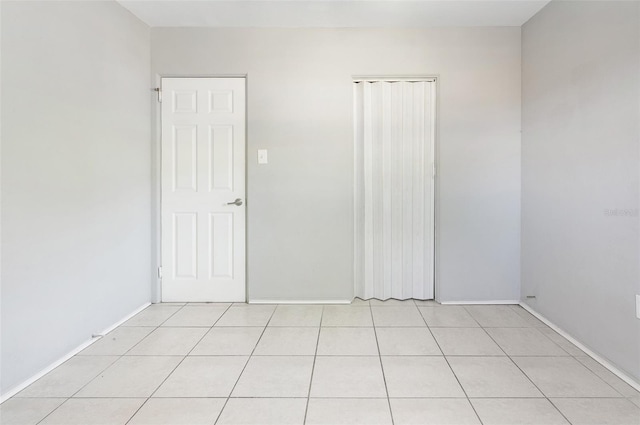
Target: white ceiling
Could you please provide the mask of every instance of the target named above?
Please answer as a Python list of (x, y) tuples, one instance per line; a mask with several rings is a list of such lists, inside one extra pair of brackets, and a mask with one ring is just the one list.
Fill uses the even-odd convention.
[(520, 26), (547, 4), (550, 0), (465, 0), (250, 0), (117, 0), (126, 8), (151, 27), (330, 27), (402, 27), (411, 28), (453, 26)]

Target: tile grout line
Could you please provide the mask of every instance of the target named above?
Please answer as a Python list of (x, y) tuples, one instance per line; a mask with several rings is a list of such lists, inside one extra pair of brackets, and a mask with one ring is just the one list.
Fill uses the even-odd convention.
[(508, 354), (507, 357), (516, 367), (532, 384), (542, 395), (544, 399), (546, 399), (556, 410), (567, 422), (567, 423), (571, 424), (568, 418), (557, 407), (550, 399), (538, 386), (520, 367)]
[[(446, 357), (453, 358), (479, 357), (488, 358), (499, 358), (510, 357), (500, 354), (450, 354)], [(318, 357), (378, 357), (378, 354), (319, 354)], [(384, 357), (442, 357), (442, 354), (385, 354)], [(190, 358), (199, 357), (245, 357), (248, 355), (234, 354), (190, 354)], [(283, 356), (292, 357), (310, 357), (314, 355), (310, 354), (254, 354), (255, 357), (279, 357)], [(558, 356), (538, 355), (534, 356), (522, 355), (513, 355), (512, 358), (550, 358), (569, 359), (569, 356)], [(171, 355), (127, 355), (126, 358), (159, 357), (181, 357), (184, 355), (175, 354)], [(71, 398), (66, 396), (24, 396), (20, 397), (15, 397), (16, 399), (63, 398)], [(424, 329), (424, 327), (404, 327), (386, 328), (381, 329)], [(617, 396), (608, 396), (603, 398), (633, 398), (639, 395), (626, 396), (622, 395)], [(591, 398), (593, 397), (576, 396), (567, 398)], [(352, 329), (370, 329), (373, 327), (360, 327)], [(596, 374), (587, 368), (588, 374)], [(88, 358), (100, 356), (82, 356)], [(79, 398), (96, 398), (94, 397), (76, 397)], [(296, 329), (301, 329), (301, 327), (293, 327)], [(117, 356), (105, 356), (108, 357), (119, 357)], [(481, 328), (471, 328), (475, 330)], [(599, 399), (604, 397), (595, 397)], [(617, 389), (617, 393), (621, 394)]]
[[(627, 399), (631, 397), (627, 397), (619, 391), (609, 383), (596, 373), (590, 369), (584, 364), (580, 361), (575, 358), (576, 357), (570, 357), (573, 359), (581, 366), (585, 369), (590, 373), (594, 375), (621, 396), (621, 398)], [(587, 355), (586, 356), (587, 357), (595, 361), (591, 356)]]
[(374, 334), (376, 341), (376, 345), (378, 352), (378, 358), (380, 363), (383, 380), (387, 397), (386, 397), (388, 405), (390, 415), (391, 419), (391, 424), (393, 425), (395, 424), (394, 420), (393, 411), (391, 405), (386, 379), (386, 375), (384, 371), (384, 368), (380, 351), (375, 322), (373, 312), (373, 308), (369, 302), (369, 308), (371, 316)]
[[(575, 357), (584, 357), (594, 359), (586, 353), (582, 356), (576, 356), (571, 354), (562, 346), (554, 341), (542, 332), (540, 331), (538, 327), (533, 326), (525, 328), (504, 328), (507, 329), (534, 329), (547, 340), (567, 354), (567, 356), (551, 355), (509, 355), (505, 353), (527, 377), (531, 380), (527, 374), (518, 366), (513, 357), (528, 357), (551, 358), (570, 358), (575, 360), (589, 372), (597, 377), (617, 393), (622, 397), (614, 397), (617, 398), (623, 398), (627, 399), (631, 397), (627, 397), (619, 391), (603, 378), (589, 368)], [(483, 327), (485, 331), (494, 342), (499, 345), (486, 329)], [(594, 398), (592, 397), (553, 397), (556, 398)], [(555, 406), (551, 399), (543, 393), (550, 403), (551, 403)], [(492, 327), (491, 329), (499, 329), (496, 327)], [(542, 391), (536, 386), (542, 394)], [(550, 328), (545, 325), (546, 328), (551, 329)], [(601, 398), (600, 396), (595, 398)], [(560, 335), (560, 337), (565, 338)], [(567, 342), (571, 342), (567, 340)]]
[[(573, 357), (568, 351), (554, 341), (542, 332), (541, 332), (539, 327), (531, 325), (527, 327), (521, 327), (507, 328), (510, 329), (532, 329), (539, 333), (543, 338), (551, 343), (556, 346), (570, 357)], [(518, 305), (509, 305), (512, 311), (513, 311), (521, 318), (526, 321), (525, 317), (518, 313), (515, 307), (522, 308)], [(543, 324), (545, 328), (551, 329), (549, 327), (534, 317), (534, 319)], [(487, 327), (489, 329), (496, 329), (496, 327)], [(496, 340), (492, 338), (495, 343), (499, 345)], [(489, 336), (491, 336), (489, 332), (485, 330)], [(526, 313), (530, 315), (531, 314), (525, 311)], [(540, 356), (543, 357), (549, 357), (547, 356)], [(518, 355), (514, 357), (519, 357)], [(481, 328), (485, 329), (485, 327)]]
[[(569, 399), (590, 400), (594, 399), (603, 400), (626, 400), (625, 397), (608, 396), (606, 397), (564, 396), (552, 397), (554, 399)], [(392, 398), (397, 399), (465, 399), (465, 396), (433, 396), (429, 397), (421, 396), (401, 396)], [(477, 397), (469, 397), (473, 400), (480, 399), (524, 399), (522, 400), (543, 399), (547, 397), (534, 397), (512, 396), (507, 397), (487, 396), (481, 396)], [(173, 396), (169, 397), (156, 397), (156, 399), (224, 399), (228, 397), (221, 396), (217, 397), (213, 396)], [(247, 396), (231, 397), (237, 399), (254, 399), (258, 398), (275, 399), (306, 399), (308, 396), (293, 396), (289, 397), (275, 396), (261, 397)], [(104, 397), (94, 396), (92, 397), (83, 397), (75, 398), (75, 400), (96, 399), (117, 399), (122, 400), (148, 398), (146, 397), (133, 397), (129, 396), (121, 397), (117, 396), (111, 397)], [(346, 397), (318, 396), (312, 398), (323, 399), (334, 399), (338, 400), (351, 399), (386, 399), (386, 396), (376, 397)], [(23, 397), (18, 399), (22, 401), (31, 400), (44, 400), (67, 399), (64, 397)], [(385, 357), (401, 357), (405, 358), (416, 357), (425, 357), (420, 355), (385, 355)], [(378, 357), (376, 356), (366, 356), (369, 357)], [(312, 357), (310, 355), (305, 357)], [(318, 357), (325, 357), (321, 355)]]
[[(268, 326), (279, 306), (277, 303), (265, 325), (254, 347), (248, 357), (242, 369), (228, 395), (222, 407), (213, 424), (213, 425), (217, 424), (221, 417), (236, 387), (252, 357), (262, 338)], [(248, 303), (247, 305), (240, 308), (250, 308)]]
[[(636, 392), (636, 394), (629, 396), (625, 395), (622, 391), (620, 391), (602, 377), (597, 373), (577, 358), (578, 357), (585, 357), (594, 361), (601, 366), (597, 361), (587, 354), (583, 356), (570, 356), (581, 364), (585, 367), (592, 373), (596, 375), (611, 387), (617, 392), (622, 395), (622, 397), (634, 403), (631, 399), (636, 397), (640, 397), (640, 392), (637, 391), (627, 383), (614, 374), (609, 370), (605, 368), (606, 372), (611, 373), (614, 377), (616, 379), (620, 380), (623, 384), (627, 386)], [(558, 396), (553, 398), (559, 398)]]
[[(116, 358), (79, 389), (70, 396), (54, 397), (14, 397), (20, 399), (64, 399), (59, 405), (36, 423), (40, 424), (57, 411), (68, 402), (73, 399), (79, 400), (86, 399), (107, 399), (111, 398), (120, 400), (133, 399), (144, 399), (142, 403), (126, 422), (127, 424), (131, 422), (136, 415), (146, 404), (166, 381), (185, 360), (188, 357), (203, 357), (199, 356), (191, 355), (195, 349), (206, 336), (216, 325), (235, 303), (230, 303), (212, 326), (162, 326), (166, 323), (173, 317), (190, 304), (187, 303), (182, 305), (174, 305), (177, 309), (158, 325), (152, 326), (137, 326), (135, 327), (148, 328), (152, 330), (122, 354), (120, 355), (104, 355), (98, 354), (92, 356), (111, 357)], [(124, 357), (161, 357), (163, 356), (145, 355), (134, 355), (126, 354), (133, 350), (152, 334), (160, 328), (195, 328), (208, 329), (189, 351), (171, 371), (153, 392), (147, 397), (74, 397), (89, 385), (98, 379), (101, 375)], [(484, 326), (478, 323), (475, 317), (467, 310), (466, 306), (462, 306), (463, 308), (479, 326), (499, 348), (505, 355), (494, 355), (490, 356), (482, 355), (474, 356), (479, 357), (493, 358), (498, 357), (507, 357), (516, 367), (532, 384), (540, 393), (541, 397), (476, 397), (470, 398), (461, 383), (450, 364), (448, 357), (471, 357), (467, 355), (453, 355), (449, 356), (445, 355), (440, 346), (425, 318), (422, 314), (421, 308), (430, 306), (418, 306), (414, 300), (409, 309), (412, 307), (417, 308), (422, 319), (453, 374), (464, 393), (464, 397), (396, 397), (400, 399), (466, 399), (471, 406), (481, 423), (483, 422), (479, 417), (474, 405), (471, 401), (477, 399), (491, 399), (500, 400), (509, 399), (538, 400), (546, 399), (561, 416), (569, 423), (571, 423), (555, 404), (524, 371), (514, 360), (522, 357), (545, 358), (570, 358), (576, 361), (591, 375), (595, 375), (619, 396), (601, 397), (583, 397), (569, 396), (553, 397), (559, 399), (588, 399), (595, 398), (600, 399), (625, 400), (635, 405), (632, 400), (633, 396), (628, 397), (599, 375), (577, 359), (580, 356), (573, 355), (566, 350), (563, 346), (554, 341), (537, 327), (532, 325), (513, 328), (508, 326)], [(541, 355), (537, 356), (529, 355), (511, 355), (507, 354), (503, 347), (493, 338), (489, 331), (498, 328), (513, 329), (535, 329), (547, 340), (568, 354), (567, 356), (559, 355)], [(261, 356), (255, 353), (259, 344), (271, 321), (278, 309), (282, 305), (276, 305), (256, 342), (254, 347), (228, 396), (226, 397), (170, 397), (181, 399), (225, 399), (220, 411), (215, 419), (216, 423), (219, 421), (230, 399), (232, 394), (247, 366), (250, 360), (254, 357), (261, 357)], [(322, 306), (314, 356), (308, 393), (306, 397), (292, 397), (290, 398), (300, 399), (306, 398), (306, 404), (304, 418), (306, 424), (308, 411), (310, 403), (310, 395), (315, 369), (315, 365), (318, 355), (320, 334), (322, 331), (322, 323), (324, 315), (324, 306)], [(377, 334), (377, 327), (373, 318), (373, 307), (369, 302), (368, 306), (372, 319), (372, 323), (378, 351), (377, 356), (380, 361), (392, 423), (394, 423), (393, 412), (391, 409), (390, 397), (388, 391)], [(401, 329), (416, 329), (423, 328), (423, 326), (380, 326), (381, 330), (385, 328), (390, 329), (396, 328)], [(237, 397), (239, 399), (272, 398), (279, 399), (288, 398), (290, 397)], [(357, 399), (384, 399), (384, 397), (353, 397)], [(316, 326), (284, 326), (300, 329), (309, 328), (313, 328)], [(115, 329), (112, 329), (110, 333), (118, 329), (123, 329), (132, 328), (132, 326), (126, 326), (122, 325)], [(81, 357), (88, 358), (93, 355), (83, 355), (80, 352), (73, 357)], [(356, 326), (347, 326), (346, 328), (365, 329), (368, 327)], [(317, 397), (320, 398), (340, 400), (343, 397)], [(419, 357), (437, 357), (441, 355), (415, 355)], [(583, 357), (592, 359), (593, 358), (584, 352)], [(332, 328), (344, 328), (346, 327), (337, 325)], [(224, 328), (238, 328), (238, 326), (229, 326)], [(167, 357), (178, 357), (175, 355), (164, 355)], [(240, 326), (244, 328), (256, 326)], [(358, 307), (367, 307), (367, 305), (359, 306)], [(266, 355), (262, 357), (269, 357), (271, 355)], [(369, 357), (374, 357), (377, 355), (370, 355)], [(236, 357), (246, 357), (238, 355)], [(560, 335), (561, 338), (566, 339)]]
[[(183, 305), (170, 315), (163, 321), (159, 325), (155, 326), (148, 326), (154, 329), (150, 332), (122, 355), (112, 356), (117, 358), (103, 369), (69, 397), (63, 397), (67, 399), (39, 421), (35, 425), (40, 424), (51, 415), (59, 409), (81, 391), (108, 369), (126, 355), (126, 353), (132, 349), (145, 339), (152, 333), (156, 330), (167, 320), (174, 315), (184, 307)], [(109, 334), (118, 329), (122, 327), (127, 327), (123, 324), (112, 330)], [(155, 304), (152, 304), (137, 314), (142, 313)], [(81, 355), (79, 353), (71, 358)]]
[[(128, 424), (146, 404), (167, 380), (176, 370), (184, 361), (195, 348), (204, 338), (208, 334), (209, 330), (203, 334), (203, 335), (193, 346), (189, 351), (168, 374), (156, 388), (146, 399), (141, 405), (131, 416), (124, 425)], [(159, 325), (156, 330), (158, 329), (186, 306), (189, 304), (186, 302), (183, 306)], [(231, 303), (218, 318), (209, 329), (212, 329), (215, 325), (224, 315), (230, 309), (233, 304)], [(146, 338), (146, 337), (135, 345), (130, 350), (126, 351), (129, 352), (132, 350)], [(154, 329), (147, 337), (156, 331)]]
[[(442, 349), (440, 345), (428, 324), (421, 311), (418, 309), (421, 317), (433, 339), (441, 352), (446, 363), (458, 383), (459, 386), (463, 392), (468, 403), (471, 407), (478, 420), (481, 425), (483, 424), (483, 422), (475, 407), (471, 401), (465, 389), (461, 383), (455, 372), (451, 366), (447, 357)], [(467, 312), (471, 317), (477, 323), (476, 319)], [(479, 327), (481, 325), (478, 323)]]
[[(552, 402), (547, 396), (538, 386), (520, 367), (515, 361), (502, 347), (482, 325), (478, 322), (483, 330), (489, 337), (500, 349), (511, 362), (529, 381), (556, 410), (567, 422), (568, 424), (572, 424), (569, 420)], [(470, 315), (472, 313), (468, 312)]]
[[(553, 344), (558, 347), (568, 355), (566, 356), (516, 356), (506, 355), (515, 363), (512, 357), (545, 357), (572, 358), (589, 372), (596, 376), (613, 390), (621, 396), (615, 398), (623, 398), (628, 399), (631, 397), (627, 397), (620, 391), (619, 391), (603, 378), (583, 364), (583, 363), (576, 359), (576, 357), (586, 357), (595, 360), (586, 353), (582, 352), (584, 355), (579, 356), (573, 355), (567, 350), (559, 344), (554, 341), (542, 332), (541, 332), (539, 327), (533, 326), (519, 329), (534, 329)], [(559, 412), (559, 409), (555, 405), (552, 400), (543, 393), (536, 385), (536, 387)], [(553, 397), (556, 398), (594, 398), (592, 397)], [(558, 334), (563, 340), (571, 344), (572, 343), (561, 335)], [(553, 331), (553, 329), (546, 325), (544, 325), (543, 329), (549, 329)], [(531, 380), (527, 374), (516, 364), (517, 367)], [(488, 332), (487, 332), (493, 341), (499, 345)], [(510, 305), (513, 311), (516, 305)], [(527, 312), (526, 313), (532, 316), (539, 321), (536, 317)], [(524, 319), (520, 314), (519, 316)], [(601, 398), (600, 396), (595, 398)], [(540, 321), (540, 323), (544, 323)]]
[(307, 417), (310, 401), (310, 397), (313, 380), (313, 377), (315, 369), (315, 365), (317, 357), (320, 335), (322, 331), (322, 322), (324, 314), (324, 305), (322, 305), (320, 320), (318, 328), (318, 333), (315, 350), (311, 374), (309, 383), (309, 387), (303, 420), (303, 425), (307, 423)]

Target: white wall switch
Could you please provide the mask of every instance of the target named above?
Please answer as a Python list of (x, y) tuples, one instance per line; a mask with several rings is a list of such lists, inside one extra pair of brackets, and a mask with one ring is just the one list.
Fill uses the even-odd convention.
[(636, 315), (639, 320), (640, 318), (640, 295), (636, 295)]
[(265, 149), (258, 149), (258, 164), (267, 164), (268, 162), (268, 157), (267, 150)]

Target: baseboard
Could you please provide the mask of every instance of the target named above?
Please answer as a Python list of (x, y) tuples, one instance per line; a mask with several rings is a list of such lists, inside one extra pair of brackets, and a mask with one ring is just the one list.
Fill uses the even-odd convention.
[(248, 300), (248, 304), (308, 304), (312, 305), (319, 304), (351, 304), (352, 300), (289, 300), (267, 299), (262, 300), (260, 299)]
[(625, 382), (638, 391), (640, 391), (640, 383), (619, 369), (607, 360), (596, 353), (577, 340), (565, 331), (560, 328), (541, 314), (539, 313), (530, 306), (523, 302), (519, 302), (518, 304), (548, 326), (595, 360)]
[(94, 334), (91, 339), (83, 343), (59, 359), (25, 381), (13, 387), (4, 394), (0, 395), (0, 403), (2, 403), (27, 387), (83, 350), (98, 340), (103, 336), (110, 332), (149, 306), (152, 303), (146, 303), (134, 311), (126, 316), (122, 319), (107, 328), (98, 334)]
[(520, 303), (519, 300), (485, 300), (481, 301), (438, 301), (443, 305), (509, 305), (513, 304), (517, 305)]

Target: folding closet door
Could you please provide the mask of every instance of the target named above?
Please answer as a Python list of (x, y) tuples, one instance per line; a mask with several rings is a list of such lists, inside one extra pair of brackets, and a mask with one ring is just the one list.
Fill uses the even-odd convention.
[(356, 164), (356, 296), (365, 299), (373, 298), (382, 299), (434, 299), (434, 115), (435, 81), (360, 81), (354, 83), (355, 106)]

